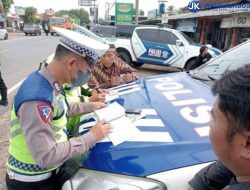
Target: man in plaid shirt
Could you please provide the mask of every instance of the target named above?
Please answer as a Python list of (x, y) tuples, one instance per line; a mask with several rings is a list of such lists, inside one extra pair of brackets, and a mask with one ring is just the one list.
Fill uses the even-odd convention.
[(119, 58), (117, 57), (116, 50), (114, 45), (110, 45), (110, 49), (106, 52), (99, 62), (95, 65), (92, 71), (92, 76), (88, 83), (89, 87), (92, 88), (107, 88), (119, 85), (119, 84), (124, 83), (130, 82), (134, 80), (138, 79), (138, 71), (131, 67), (126, 63)]

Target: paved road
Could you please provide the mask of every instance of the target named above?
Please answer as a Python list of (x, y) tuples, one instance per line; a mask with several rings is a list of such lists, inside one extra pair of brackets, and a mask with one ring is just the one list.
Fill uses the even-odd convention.
[[(21, 35), (19, 36), (13, 36), (8, 40), (0, 40), (0, 51), (1, 71), (4, 79), (8, 88), (9, 100), (11, 102), (16, 88), (21, 81), (30, 73), (36, 69), (41, 61), (42, 61), (49, 55), (54, 51), (60, 37), (54, 36), (44, 36), (46, 35), (38, 36), (30, 36), (26, 37), (26, 36)], [(0, 116), (9, 108), (0, 107)]]

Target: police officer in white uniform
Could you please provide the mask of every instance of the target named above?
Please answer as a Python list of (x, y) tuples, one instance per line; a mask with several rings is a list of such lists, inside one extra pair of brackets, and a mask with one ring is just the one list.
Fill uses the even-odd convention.
[(90, 74), (90, 70), (93, 65), (105, 52), (108, 48), (108, 46), (82, 35), (72, 31), (58, 28), (54, 28), (61, 37), (60, 42), (56, 49), (54, 58), (50, 64), (40, 70), (30, 74), (20, 87), (14, 99), (11, 114), (11, 133), (9, 155), (7, 162), (7, 167), (6, 182), (8, 190), (25, 190), (58, 189), (57, 180), (57, 174), (64, 162), (76, 156), (80, 155), (95, 145), (95, 143), (105, 137), (112, 129), (111, 125), (104, 120), (99, 122), (86, 134), (79, 137), (68, 139), (66, 132), (66, 125), (68, 116), (73, 116), (90, 112), (106, 106), (106, 104), (100, 102), (84, 103), (80, 103), (68, 105), (65, 96), (64, 92), (60, 86), (64, 83), (75, 83), (78, 79), (89, 78), (81, 76)]

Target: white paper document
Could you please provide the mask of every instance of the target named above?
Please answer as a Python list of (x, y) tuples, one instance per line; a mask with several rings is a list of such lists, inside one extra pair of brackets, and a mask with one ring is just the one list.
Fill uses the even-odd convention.
[(114, 146), (118, 145), (130, 139), (135, 137), (139, 134), (139, 130), (136, 127), (129, 119), (125, 117), (125, 111), (123, 107), (121, 106), (116, 102), (114, 102), (106, 107), (95, 111), (96, 114), (99, 120), (105, 119), (106, 120), (113, 126), (113, 130), (112, 131), (108, 136), (112, 142)]
[(139, 130), (136, 127), (129, 119), (124, 116), (125, 117), (122, 117), (112, 121), (110, 121), (110, 123), (113, 127), (113, 132), (108, 135), (112, 142), (114, 146), (118, 145), (126, 141), (135, 137), (139, 134)]

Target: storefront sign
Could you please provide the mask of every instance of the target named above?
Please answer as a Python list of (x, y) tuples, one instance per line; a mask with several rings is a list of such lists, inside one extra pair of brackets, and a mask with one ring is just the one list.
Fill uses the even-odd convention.
[(234, 17), (227, 18), (223, 18), (223, 20), (222, 20), (220, 28), (230, 28), (235, 27), (239, 28), (241, 27), (245, 28), (246, 27), (250, 27), (250, 15), (248, 14), (236, 14), (234, 15), (232, 16)]
[(231, 18), (233, 17), (229, 17), (227, 18), (223, 18), (221, 24), (220, 23), (220, 28), (231, 28), (233, 19)]
[(131, 3), (116, 3), (115, 14), (115, 20), (117, 24), (132, 24), (133, 20), (134, 11), (133, 10), (133, 4)]
[(194, 19), (188, 19), (178, 20), (177, 24), (177, 28), (175, 29), (185, 32), (193, 32), (193, 34), (196, 30), (197, 24), (197, 20), (196, 18)]

